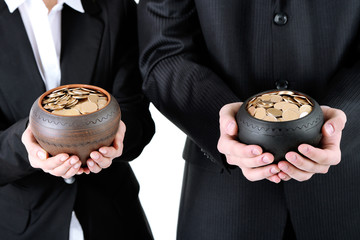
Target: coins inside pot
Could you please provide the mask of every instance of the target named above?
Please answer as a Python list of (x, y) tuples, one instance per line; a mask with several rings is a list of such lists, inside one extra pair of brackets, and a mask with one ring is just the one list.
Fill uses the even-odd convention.
[(86, 88), (62, 88), (56, 90), (49, 94), (42, 100), (42, 104), (43, 108), (50, 112), (54, 114), (65, 116), (73, 116), (91, 113), (96, 111), (102, 108), (107, 104), (108, 100), (105, 94), (99, 91), (94, 90)]
[(309, 114), (312, 110), (313, 104), (306, 96), (298, 94), (294, 92), (290, 91), (274, 91), (257, 96), (251, 99), (247, 104), (246, 108), (250, 115), (258, 119), (274, 122), (283, 121), (289, 121), (298, 119), (304, 117)]

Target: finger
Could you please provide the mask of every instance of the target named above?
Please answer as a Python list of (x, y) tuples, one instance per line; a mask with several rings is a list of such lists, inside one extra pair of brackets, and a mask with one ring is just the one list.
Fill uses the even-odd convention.
[(280, 183), (281, 179), (276, 175), (274, 175), (269, 177), (266, 179), (277, 184), (278, 183)]
[(287, 174), (283, 172), (279, 172), (278, 175), (279, 178), (284, 181), (288, 181), (292, 178), (291, 177), (287, 175)]
[(96, 151), (92, 151), (90, 155), (91, 159), (101, 168), (108, 168), (111, 164), (113, 159), (105, 157), (103, 155)]
[(68, 169), (62, 176), (64, 178), (70, 178), (77, 174), (79, 171), (81, 166), (81, 162), (79, 162), (77, 163)]
[(21, 139), (27, 151), (29, 156), (36, 158), (38, 158), (38, 160), (44, 160), (48, 158), (48, 154), (38, 143), (32, 133), (29, 127), (24, 131), (24, 132)]
[(250, 181), (256, 181), (265, 179), (270, 177), (280, 172), (280, 169), (274, 164), (263, 167), (255, 168), (242, 168), (243, 175)]
[(114, 147), (101, 147), (99, 150), (99, 151), (103, 157), (109, 158), (113, 159), (121, 156), (123, 148), (121, 143), (117, 143), (119, 144), (115, 149), (115, 145)]
[(326, 136), (331, 136), (342, 131), (344, 129), (347, 119), (345, 113), (341, 110), (324, 106), (322, 106), (322, 110), (324, 114), (324, 117), (326, 121), (323, 128), (324, 129), (323, 134), (328, 135)]
[[(46, 159), (46, 160), (40, 162), (39, 164), (42, 169), (47, 172), (52, 170), (64, 164), (65, 161), (69, 159), (69, 155), (64, 153), (62, 153), (54, 156)], [(74, 162), (74, 160), (71, 161)]]
[(126, 125), (125, 124), (121, 119), (119, 127), (121, 136), (123, 136), (124, 138), (126, 131)]
[(306, 172), (315, 173), (322, 173), (324, 174), (328, 172), (329, 166), (330, 165), (325, 165), (319, 164), (309, 159), (305, 158), (297, 153), (293, 152), (288, 152), (285, 156), (285, 157), (291, 164), (297, 168)]
[(262, 149), (260, 146), (256, 145), (248, 145), (241, 143), (240, 142), (236, 140), (231, 138), (230, 135), (220, 136), (217, 147), (220, 152), (226, 155), (232, 155), (237, 157), (241, 157), (245, 158), (254, 157), (258, 156), (262, 154)]
[(278, 164), (279, 169), (289, 176), (289, 177), (301, 182), (304, 181), (309, 180), (313, 175), (313, 173), (305, 172), (295, 167), (291, 164), (288, 162), (284, 161), (280, 161)]
[[(65, 178), (69, 178), (76, 174), (81, 165), (81, 163), (78, 158), (79, 157), (73, 156), (71, 156), (68, 160), (62, 163), (63, 164), (49, 171), (49, 173), (55, 176), (60, 176)], [(69, 174), (66, 173), (70, 172), (69, 173)]]
[(235, 165), (240, 167), (241, 168), (245, 167), (246, 168), (255, 168), (264, 166), (269, 164), (273, 162), (274, 158), (272, 154), (268, 153), (265, 153), (261, 155), (256, 157), (246, 158), (242, 158), (236, 157), (232, 155), (226, 155), (227, 162), (231, 165)]
[(237, 135), (238, 128), (236, 123), (235, 116), (242, 104), (241, 102), (236, 102), (238, 103), (234, 103), (228, 104), (223, 106), (219, 112), (219, 116), (220, 130), (223, 133), (225, 133), (231, 136), (233, 136)]
[(87, 161), (87, 165), (90, 172), (95, 173), (99, 173), (102, 169), (98, 164), (93, 161), (95, 160), (89, 159)]
[(298, 151), (306, 157), (319, 164), (324, 165), (336, 165), (340, 162), (341, 158), (341, 155), (340, 146), (328, 145), (323, 149), (319, 148), (316, 148), (310, 145), (306, 144), (302, 144), (298, 147)]

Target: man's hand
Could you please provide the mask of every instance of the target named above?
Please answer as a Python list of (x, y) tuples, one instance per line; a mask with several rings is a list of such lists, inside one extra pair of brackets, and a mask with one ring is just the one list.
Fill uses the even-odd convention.
[(81, 162), (77, 156), (69, 156), (68, 154), (62, 153), (52, 157), (48, 157), (48, 153), (39, 145), (34, 136), (29, 126), (28, 126), (22, 135), (22, 141), (27, 151), (30, 164), (33, 168), (39, 168), (46, 172), (58, 177), (69, 178), (76, 174), (80, 174), (84, 171), (81, 167)]
[(322, 106), (325, 122), (322, 128), (322, 132), (323, 136), (321, 142), (321, 148), (317, 148), (307, 144), (301, 144), (298, 148), (298, 150), (301, 154), (294, 152), (287, 153), (285, 157), (287, 161), (280, 161), (277, 166), (282, 170), (278, 175), (281, 179), (290, 177), (299, 181), (305, 181), (311, 178), (316, 173), (320, 173), (324, 174), (328, 172), (330, 166), (338, 164), (341, 160), (340, 139), (341, 141), (342, 131), (345, 126), (346, 120), (346, 116), (344, 112), (338, 109)]
[(91, 172), (96, 173), (100, 172), (103, 169), (107, 168), (112, 164), (112, 160), (117, 157), (121, 156), (123, 149), (123, 142), (126, 130), (125, 122), (121, 121), (120, 120), (119, 127), (119, 128), (117, 132), (112, 146), (106, 147), (102, 147), (97, 151), (95, 151), (91, 152), (90, 157), (86, 162), (87, 166), (88, 167), (83, 170), (87, 174)]
[[(237, 103), (233, 103), (223, 106), (219, 113), (220, 117), (220, 137), (218, 143), (218, 150), (226, 156), (227, 161), (229, 164), (238, 166), (242, 171), (244, 176), (251, 181), (255, 181), (267, 179), (278, 184), (281, 180), (278, 175), (280, 171), (279, 167), (275, 164), (271, 164), (275, 157), (269, 153), (263, 153), (261, 147), (257, 145), (247, 145), (239, 142), (237, 139), (238, 128), (236, 123), (235, 116), (242, 104), (241, 102)], [(286, 175), (284, 179), (290, 179)]]

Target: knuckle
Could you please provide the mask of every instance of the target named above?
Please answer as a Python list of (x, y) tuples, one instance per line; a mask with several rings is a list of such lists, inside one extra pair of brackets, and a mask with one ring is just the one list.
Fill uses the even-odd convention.
[(308, 174), (300, 176), (298, 180), (299, 182), (303, 182), (309, 180), (312, 176), (312, 174)]
[(63, 175), (56, 171), (50, 171), (47, 173), (49, 173), (54, 176), (59, 177)]
[(256, 180), (254, 176), (253, 175), (248, 173), (244, 173), (244, 175), (246, 178), (248, 180), (252, 182), (255, 182)]
[(326, 167), (322, 169), (321, 170), (319, 173), (324, 174), (328, 173), (329, 169), (329, 167)]
[(226, 156), (227, 163), (231, 165), (236, 165), (234, 159), (230, 156)]

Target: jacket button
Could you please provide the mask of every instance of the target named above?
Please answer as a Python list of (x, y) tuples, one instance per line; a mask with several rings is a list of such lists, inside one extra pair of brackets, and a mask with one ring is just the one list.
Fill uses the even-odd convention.
[(285, 25), (286, 24), (288, 20), (288, 16), (284, 13), (280, 12), (280, 13), (275, 14), (274, 19), (273, 18), (274, 23), (281, 26), (281, 25)]
[(64, 178), (65, 183), (69, 184), (73, 184), (75, 181), (76, 180), (75, 177), (72, 177), (68, 178)]
[(283, 89), (287, 89), (289, 85), (289, 82), (283, 79), (279, 79), (281, 80), (277, 80), (275, 83), (276, 88), (279, 90)]

